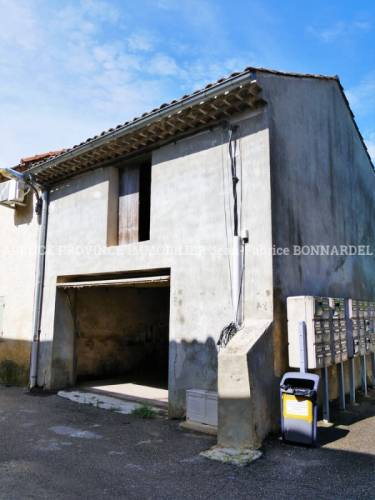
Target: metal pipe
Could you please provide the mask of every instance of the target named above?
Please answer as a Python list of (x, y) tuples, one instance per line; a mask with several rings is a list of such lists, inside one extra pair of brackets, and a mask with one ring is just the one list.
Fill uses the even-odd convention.
[(355, 375), (354, 358), (349, 358), (349, 365), (350, 385), (350, 402), (351, 404), (355, 404)]
[(158, 110), (146, 116), (121, 127), (100, 137), (64, 153), (55, 158), (50, 159), (28, 170), (26, 174), (36, 174), (41, 171), (69, 160), (84, 153), (89, 150), (99, 147), (113, 139), (116, 139), (124, 136), (131, 132), (144, 128), (162, 119), (185, 110), (198, 104), (203, 100), (212, 98), (223, 95), (230, 89), (239, 87), (243, 84), (251, 83), (256, 81), (255, 74), (251, 71), (246, 71), (225, 81), (212, 86), (176, 103), (167, 106), (161, 110)]
[(322, 369), (323, 391), (323, 422), (325, 423), (329, 423), (330, 417), (329, 396), (329, 390), (328, 371), (328, 367), (326, 366)]
[(344, 365), (342, 361), (338, 364), (339, 388), (339, 404), (340, 410), (344, 411), (346, 409), (345, 398), (345, 386), (344, 369)]
[(37, 383), (38, 350), (40, 332), (40, 328), (42, 304), (42, 300), (44, 281), (45, 254), (48, 214), (48, 201), (49, 193), (48, 189), (44, 189), (42, 195), (42, 207), (38, 254), (37, 271), (37, 278), (35, 296), (34, 314), (33, 321), (33, 339), (31, 349), (30, 376), (30, 389), (36, 388)]
[(306, 325), (304, 321), (300, 321), (299, 324), (299, 335), (300, 357), (300, 372), (303, 373), (307, 373), (308, 364), (307, 351), (306, 327)]
[(364, 355), (360, 357), (361, 366), (361, 370), (362, 388), (363, 395), (367, 397), (367, 380), (366, 361), (366, 356)]
[(233, 241), (233, 287), (233, 298), (234, 318), (234, 322), (239, 326), (241, 326), (243, 322), (242, 291), (243, 262), (243, 251), (242, 238), (239, 236), (234, 236)]

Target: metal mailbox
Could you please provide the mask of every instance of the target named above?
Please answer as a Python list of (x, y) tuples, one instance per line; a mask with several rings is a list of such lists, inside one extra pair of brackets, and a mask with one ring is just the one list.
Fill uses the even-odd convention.
[(349, 358), (358, 357), (360, 354), (359, 325), (358, 312), (358, 305), (356, 300), (349, 299), (346, 304), (346, 321), (347, 343), (347, 354)]

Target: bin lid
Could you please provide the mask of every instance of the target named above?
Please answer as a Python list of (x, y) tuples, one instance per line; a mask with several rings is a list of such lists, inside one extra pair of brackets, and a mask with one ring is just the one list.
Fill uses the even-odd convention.
[(303, 381), (308, 381), (313, 382), (314, 386), (313, 390), (317, 391), (320, 379), (318, 375), (310, 373), (294, 372), (288, 372), (284, 374), (280, 383), (280, 386), (285, 384), (285, 380), (294, 380), (300, 383), (297, 385), (303, 386)]

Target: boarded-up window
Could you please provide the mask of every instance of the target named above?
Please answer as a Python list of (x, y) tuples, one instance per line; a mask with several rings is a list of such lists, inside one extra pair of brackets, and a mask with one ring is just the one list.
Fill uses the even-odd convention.
[(0, 297), (0, 338), (2, 337), (3, 333), (3, 320), (4, 302), (4, 297)]
[(125, 167), (120, 170), (119, 183), (119, 222), (118, 241), (119, 245), (148, 240), (150, 236), (150, 206), (151, 184), (151, 164), (147, 163), (140, 166), (135, 166)]

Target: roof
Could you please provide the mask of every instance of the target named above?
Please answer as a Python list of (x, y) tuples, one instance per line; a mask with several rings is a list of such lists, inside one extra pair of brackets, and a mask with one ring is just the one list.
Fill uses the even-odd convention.
[[(114, 164), (143, 151), (152, 150), (178, 138), (224, 121), (232, 115), (264, 104), (261, 94), (261, 88), (256, 80), (256, 73), (259, 72), (290, 77), (307, 78), (336, 81), (353, 119), (356, 129), (371, 162), (367, 149), (357, 126), (340, 82), (338, 76), (330, 76), (277, 71), (261, 68), (247, 67), (241, 72), (236, 72), (205, 87), (170, 103), (166, 103), (129, 121), (103, 132), (98, 135), (68, 149), (52, 152), (23, 159), (16, 169), (20, 171), (30, 171), (39, 183), (48, 185), (92, 169)], [(0, 182), (6, 180), (0, 176)]]
[(31, 164), (39, 163), (39, 162), (43, 161), (49, 157), (53, 157), (58, 155), (66, 151), (66, 149), (62, 149), (62, 150), (47, 152), (49, 153), (40, 154), (30, 157), (21, 159), (20, 165), (26, 164), (30, 165)]
[[(20, 162), (17, 166), (13, 167), (13, 169), (19, 172), (24, 172), (28, 170), (33, 166), (39, 164), (49, 158), (57, 156), (66, 151), (67, 150), (63, 149), (61, 150), (55, 151), (51, 151), (47, 153), (39, 154), (31, 157), (25, 158), (21, 158)], [(1, 181), (1, 174), (0, 176), (0, 183)]]

